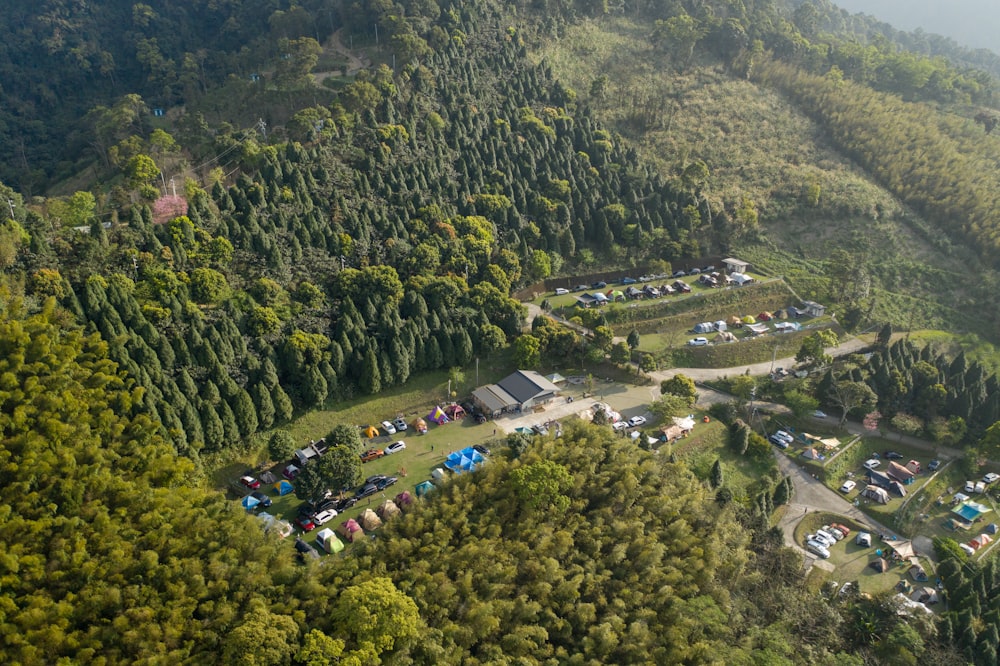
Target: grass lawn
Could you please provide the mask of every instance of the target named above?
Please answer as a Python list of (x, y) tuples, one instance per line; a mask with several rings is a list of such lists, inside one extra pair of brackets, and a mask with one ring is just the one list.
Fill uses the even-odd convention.
[[(835, 580), (842, 584), (851, 581), (858, 581), (862, 593), (874, 593), (892, 589), (901, 580), (905, 579), (914, 584), (907, 574), (909, 565), (893, 565), (884, 573), (877, 572), (868, 565), (877, 558), (877, 551), (884, 546), (876, 534), (872, 535), (872, 547), (859, 546), (855, 542), (855, 536), (864, 528), (847, 517), (829, 513), (817, 512), (805, 516), (796, 528), (794, 536), (797, 543), (804, 547), (806, 534), (811, 534), (824, 525), (834, 522), (842, 524), (850, 528), (852, 533), (829, 548), (831, 556), (827, 561), (836, 567), (834, 572), (826, 575), (828, 580)], [(923, 565), (930, 571), (930, 564), (924, 560)]]
[(672, 450), (679, 459), (683, 460), (699, 479), (707, 480), (716, 459), (721, 460), (723, 468), (724, 485), (730, 488), (738, 500), (748, 499), (765, 488), (770, 490), (779, 477), (776, 464), (770, 455), (760, 458), (741, 455), (728, 446), (728, 435), (726, 426), (720, 422), (713, 420), (709, 423), (703, 423), (704, 412), (695, 412), (696, 422), (695, 428), (690, 436), (675, 443)]
[[(849, 478), (859, 485), (845, 497), (857, 503), (858, 507), (886, 526), (891, 527), (906, 535), (911, 536), (918, 532), (925, 533), (924, 528), (899, 515), (900, 509), (906, 504), (905, 514), (910, 512), (910, 504), (918, 498), (924, 485), (932, 475), (925, 470), (915, 476), (912, 483), (905, 485), (908, 496), (901, 498), (890, 492), (891, 501), (887, 504), (861, 499), (860, 494), (867, 483), (866, 471), (861, 464), (877, 453), (881, 456), (886, 451), (895, 451), (904, 457), (896, 462), (904, 465), (911, 459), (919, 461), (924, 468), (934, 456), (925, 450), (912, 447), (898, 441), (881, 438), (863, 438), (849, 450), (823, 468), (821, 477), (829, 488), (836, 490)], [(886, 472), (889, 461), (882, 458), (878, 471)]]

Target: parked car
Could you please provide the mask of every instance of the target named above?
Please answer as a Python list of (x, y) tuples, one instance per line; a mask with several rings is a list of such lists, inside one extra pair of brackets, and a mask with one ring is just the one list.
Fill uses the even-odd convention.
[(808, 550), (813, 553), (824, 559), (828, 559), (830, 556), (829, 550), (822, 544), (814, 540), (810, 540), (805, 544)]
[(252, 476), (248, 475), (243, 475), (239, 480), (240, 484), (248, 488), (255, 490), (261, 487), (261, 482)]
[(983, 478), (983, 482), (987, 484), (991, 484), (996, 482), (996, 481), (1000, 480), (1000, 474), (991, 472), (986, 474)]
[(888, 460), (898, 460), (903, 459), (903, 455), (895, 451), (886, 451), (883, 453), (883, 457)]
[(880, 460), (874, 459), (868, 459), (863, 465), (866, 469), (873, 470), (879, 467), (881, 463)]
[(682, 270), (677, 270), (679, 271), (674, 272), (672, 276), (674, 278), (679, 278), (684, 277), (688, 274), (686, 272)]
[(251, 496), (259, 501), (261, 507), (266, 508), (270, 507), (272, 504), (272, 499), (267, 495), (259, 491), (255, 491), (251, 493)]
[(789, 447), (789, 443), (785, 440), (781, 438), (776, 435), (772, 435), (769, 437), (769, 441), (770, 441), (777, 446), (782, 449), (786, 449)]
[(298, 526), (304, 531), (310, 531), (316, 528), (316, 524), (312, 517), (300, 514), (295, 521)]
[(823, 419), (827, 418), (827, 414), (826, 413), (818, 409), (813, 411), (812, 416), (815, 418), (819, 419)]
[(941, 466), (942, 462), (938, 459), (933, 459), (927, 464), (927, 469), (932, 472), (938, 470)]
[(381, 421), (381, 426), (387, 435), (391, 435), (396, 434), (396, 429), (393, 424), (389, 421)]
[(627, 284), (625, 285), (634, 284), (638, 281), (635, 279), (630, 277), (626, 277), (621, 280), (622, 285), (623, 284)]
[(391, 444), (385, 448), (385, 454), (387, 455), (399, 452), (405, 449), (406, 445), (404, 441), (400, 440), (395, 442)]
[(473, 444), (473, 449), (483, 455), (488, 456), (491, 454), (490, 449), (485, 446), (481, 444)]
[(339, 514), (346, 510), (354, 506), (357, 502), (357, 497), (346, 497), (337, 501), (337, 503), (335, 507)]
[(573, 291), (584, 291), (588, 289), (588, 285), (578, 285), (573, 288)]
[(549, 433), (548, 428), (543, 424), (537, 424), (532, 427), (533, 431), (539, 435), (545, 436)]
[(794, 442), (794, 437), (789, 433), (783, 430), (778, 430), (773, 434), (777, 437), (785, 441), (790, 444)]
[(687, 344), (690, 346), (705, 346), (709, 344), (708, 338), (703, 337), (695, 337), (697, 338), (690, 339)]
[(338, 512), (334, 509), (327, 509), (316, 514), (313, 518), (313, 522), (317, 525), (322, 526), (337, 516)]
[(361, 485), (362, 488), (366, 485), (374, 484), (388, 477), (382, 473), (377, 475), (373, 475), (368, 477)]
[(696, 268), (691, 269), (688, 273), (690, 275), (697, 275), (701, 273), (701, 269), (696, 267)]
[(705, 273), (711, 273), (717, 269), (714, 265), (710, 265), (700, 269)]
[(841, 493), (849, 493), (856, 487), (857, 483), (853, 480), (849, 480), (844, 482), (840, 488)]
[(393, 485), (398, 482), (398, 478), (394, 476), (386, 477), (375, 483), (376, 488), (380, 491), (385, 489)]
[(827, 547), (830, 547), (836, 543), (836, 540), (830, 535), (826, 533), (818, 530), (815, 534), (806, 536), (808, 540), (809, 539), (814, 540), (822, 544)]
[(638, 427), (644, 425), (646, 422), (646, 418), (642, 416), (634, 416), (627, 421), (629, 427)]
[(851, 528), (839, 523), (835, 523), (831, 526), (834, 527), (844, 534), (845, 537), (851, 533)]
[(374, 449), (369, 449), (364, 452), (360, 454), (362, 463), (366, 463), (371, 461), (383, 457), (385, 454), (382, 449), (376, 449), (372, 448)]
[(592, 289), (602, 289), (606, 287), (607, 287), (607, 283), (603, 281), (594, 282), (591, 286)]
[(975, 481), (967, 481), (964, 487), (964, 492), (970, 494), (975, 492)]
[(564, 288), (556, 288), (554, 294), (555, 292), (555, 296), (559, 296), (566, 295), (570, 293), (568, 289)]
[(833, 537), (835, 541), (839, 541), (843, 539), (846, 535), (834, 525), (825, 525), (817, 533), (825, 533)]
[(378, 487), (373, 483), (371, 484), (367, 484), (357, 491), (355, 498), (358, 499), (364, 498), (374, 494), (378, 491)]
[(395, 427), (397, 432), (402, 432), (407, 430), (408, 426), (406, 422), (403, 418), (398, 418), (392, 421), (392, 425)]
[(612, 429), (617, 432), (625, 430), (629, 428), (629, 424), (624, 420), (620, 420), (612, 424)]

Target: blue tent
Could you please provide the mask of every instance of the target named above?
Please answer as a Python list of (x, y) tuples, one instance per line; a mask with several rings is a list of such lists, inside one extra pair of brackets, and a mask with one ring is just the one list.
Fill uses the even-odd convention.
[(447, 468), (456, 473), (469, 472), (473, 471), (485, 460), (481, 454), (472, 447), (468, 447), (459, 451), (451, 453), (446, 460), (444, 464)]
[(283, 496), (291, 493), (295, 490), (293, 486), (288, 480), (282, 480), (274, 484), (273, 489), (280, 495), (278, 496)]
[(424, 496), (436, 488), (431, 481), (425, 481), (418, 484), (415, 488), (415, 493), (418, 498)]
[(257, 499), (251, 495), (247, 495), (242, 499), (241, 504), (247, 511), (251, 511), (260, 504), (260, 500)]

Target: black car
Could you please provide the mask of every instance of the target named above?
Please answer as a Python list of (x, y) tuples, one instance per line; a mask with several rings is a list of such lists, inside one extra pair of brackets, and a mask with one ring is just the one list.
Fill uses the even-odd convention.
[(352, 507), (357, 503), (358, 499), (357, 497), (346, 497), (338, 501), (334, 508), (340, 513)]
[(309, 559), (319, 559), (319, 554), (313, 547), (304, 541), (301, 537), (297, 537), (295, 543), (295, 548), (302, 561)]
[(938, 459), (932, 459), (928, 464), (927, 469), (930, 471), (935, 471), (941, 467), (941, 461)]
[(316, 513), (333, 509), (339, 512), (338, 505), (339, 501), (334, 498), (330, 498), (324, 500), (317, 505), (316, 509), (317, 509)]
[(261, 507), (266, 508), (270, 507), (272, 504), (272, 499), (267, 495), (259, 491), (255, 491), (251, 493), (251, 496), (259, 501)]
[(603, 281), (599, 281), (592, 284), (591, 287), (593, 289), (602, 289), (606, 287), (607, 287), (607, 283)]
[(300, 516), (312, 517), (319, 511), (316, 504), (312, 502), (307, 501), (298, 506), (297, 513)]
[(373, 483), (364, 486), (358, 490), (355, 496), (356, 499), (361, 499), (372, 495), (379, 491), (379, 488)]
[(473, 444), (473, 449), (483, 455), (489, 456), (491, 453), (490, 449), (485, 446), (481, 444)]
[(384, 477), (378, 481), (374, 484), (379, 491), (383, 490), (397, 483), (398, 479), (397, 477)]
[(884, 451), (883, 457), (888, 460), (896, 460), (903, 459), (903, 455), (897, 452), (893, 451)]
[(362, 487), (368, 485), (372, 484), (376, 484), (380, 481), (387, 478), (387, 475), (374, 475), (367, 478), (362, 485)]

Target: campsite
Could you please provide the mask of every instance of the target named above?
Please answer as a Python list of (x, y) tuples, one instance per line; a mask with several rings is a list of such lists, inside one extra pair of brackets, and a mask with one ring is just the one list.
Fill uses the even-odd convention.
[[(911, 561), (915, 556), (909, 541), (900, 537), (893, 540), (885, 540), (857, 522), (835, 514), (816, 512), (805, 516), (795, 530), (796, 542), (804, 545), (806, 536), (831, 523), (845, 524), (852, 532), (829, 548), (830, 558), (824, 561), (824, 565), (811, 574), (814, 579), (819, 579), (843, 582), (858, 581), (861, 592), (871, 594), (896, 588), (903, 582), (915, 588), (927, 583), (927, 570), (932, 571), (928, 562), (922, 558)], [(858, 534), (868, 534), (870, 546), (858, 544)], [(916, 563), (924, 571), (923, 577), (916, 568), (911, 575), (911, 569)]]

